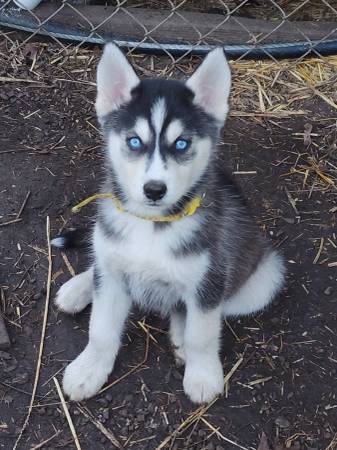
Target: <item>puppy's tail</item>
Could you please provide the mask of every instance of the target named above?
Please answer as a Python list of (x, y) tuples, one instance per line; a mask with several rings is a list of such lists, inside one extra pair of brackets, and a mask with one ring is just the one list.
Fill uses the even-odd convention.
[(62, 249), (76, 248), (87, 247), (90, 241), (89, 236), (89, 230), (82, 228), (72, 228), (62, 233), (51, 240), (51, 246)]

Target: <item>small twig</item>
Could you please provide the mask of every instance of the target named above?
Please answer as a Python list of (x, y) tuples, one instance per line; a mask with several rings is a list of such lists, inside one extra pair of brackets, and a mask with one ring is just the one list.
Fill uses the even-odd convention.
[(58, 381), (56, 377), (54, 377), (53, 380), (55, 384), (64, 412), (71, 432), (74, 440), (75, 445), (77, 449), (77, 450), (81, 450), (81, 446), (75, 429), (72, 420), (66, 403), (61, 389)]
[(155, 450), (159, 450), (163, 449), (166, 445), (184, 430), (188, 429), (191, 425), (201, 418), (204, 413), (217, 401), (219, 397), (216, 397), (216, 398), (206, 405), (202, 405), (199, 407), (188, 416), (186, 420), (179, 425), (179, 427), (170, 434), (157, 446)]
[[(33, 395), (32, 394), (32, 392), (29, 392), (22, 389), (16, 387), (0, 380), (0, 384), (13, 390), (17, 392), (19, 392), (29, 396)], [(35, 397), (43, 398), (42, 397), (41, 395), (35, 395)]]
[(322, 252), (324, 244), (324, 239), (323, 236), (320, 240), (320, 245), (317, 253), (313, 261), (313, 264), (317, 264), (318, 261)]
[(138, 324), (146, 334), (149, 334), (149, 336), (153, 342), (156, 342), (154, 343), (158, 344), (158, 342), (155, 338), (149, 331), (148, 326), (147, 328), (147, 323), (146, 325), (141, 321), (137, 321)]
[(284, 187), (285, 191), (287, 197), (289, 201), (289, 202), (294, 210), (297, 216), (298, 214), (299, 216), (299, 213), (296, 206), (296, 202), (291, 195), (288, 189), (286, 188), (288, 187)]
[(89, 419), (92, 423), (113, 445), (119, 449), (122, 449), (123, 447), (112, 433), (111, 431), (106, 428), (103, 424), (93, 417), (93, 416), (90, 411), (86, 408), (84, 408), (78, 407), (78, 409), (85, 417)]
[(63, 366), (59, 369), (42, 384), (42, 387), (46, 386), (52, 379), (62, 371), (64, 370), (64, 366)]
[[(157, 446), (155, 450), (161, 450), (172, 440), (184, 430), (188, 428), (194, 423), (202, 418), (202, 417), (208, 410), (220, 397), (216, 397), (216, 398), (206, 405), (202, 405), (193, 412), (187, 418), (184, 422), (179, 425), (179, 427), (170, 434)], [(224, 378), (224, 384), (226, 385), (235, 372), (241, 364), (243, 360), (242, 356), (234, 365), (232, 368)]]
[(271, 380), (272, 378), (272, 376), (267, 376), (269, 377), (265, 377), (248, 382), (249, 387), (250, 386), (253, 386), (259, 384), (264, 383)]
[(67, 268), (72, 277), (74, 277), (76, 275), (75, 271), (70, 262), (67, 256), (64, 252), (61, 252), (62, 257)]
[(13, 449), (14, 450), (16, 449), (21, 439), (24, 432), (28, 425), (34, 402), (38, 384), (40, 372), (42, 356), (44, 347), (44, 342), (47, 324), (48, 313), (49, 309), (50, 291), (51, 284), (52, 266), (52, 257), (50, 239), (50, 225), (49, 216), (47, 216), (46, 225), (47, 242), (48, 250), (48, 271), (47, 280), (46, 295), (42, 329), (39, 350), (32, 393), (30, 402), (28, 412), (23, 425), (17, 439), (16, 440)]
[(336, 432), (332, 440), (328, 446), (327, 446), (325, 450), (332, 450), (336, 449), (337, 445), (337, 434)]
[(33, 262), (25, 271), (21, 277), (18, 283), (17, 283), (13, 289), (13, 291), (16, 291), (21, 285), (23, 281), (24, 281), (27, 276), (29, 272), (36, 264), (36, 262)]
[(231, 173), (234, 175), (256, 175), (257, 173), (257, 171), (235, 171)]
[(0, 78), (0, 82), (17, 82), (22, 83), (20, 82), (31, 83), (35, 83), (41, 85), (45, 84), (39, 81), (29, 79), (17, 78), (5, 77), (1, 76)]
[(23, 211), (31, 194), (31, 191), (28, 191), (25, 198), (19, 211), (17, 214), (15, 219), (19, 219), (20, 218)]
[[(219, 437), (224, 441), (233, 445), (238, 448), (242, 449), (243, 450), (248, 450), (248, 448), (246, 447), (244, 447), (228, 438), (227, 438), (217, 429), (211, 424), (203, 417), (201, 419), (205, 424), (211, 430)], [(250, 449), (252, 448), (251, 446)]]
[(30, 450), (36, 450), (41, 448), (46, 444), (59, 435), (62, 431), (60, 430), (58, 430), (55, 434), (38, 444), (30, 448)]
[(337, 267), (337, 261), (329, 263), (328, 262), (328, 267)]
[(243, 357), (240, 357), (238, 361), (236, 362), (232, 368), (227, 374), (224, 378), (224, 384), (227, 384), (230, 379), (239, 367), (243, 361)]
[(1, 223), (0, 222), (0, 227), (2, 227), (18, 222), (22, 221), (22, 218), (20, 218), (16, 219), (18, 218), (14, 219), (13, 220)]
[(308, 111), (299, 110), (301, 111), (286, 111), (262, 112), (254, 111), (256, 112), (235, 111), (231, 111), (229, 115), (231, 117), (265, 117), (286, 118), (291, 116), (306, 115)]
[(227, 320), (226, 318), (225, 320), (226, 326), (227, 326), (235, 338), (237, 342), (241, 342), (241, 340), (237, 334), (235, 332)]

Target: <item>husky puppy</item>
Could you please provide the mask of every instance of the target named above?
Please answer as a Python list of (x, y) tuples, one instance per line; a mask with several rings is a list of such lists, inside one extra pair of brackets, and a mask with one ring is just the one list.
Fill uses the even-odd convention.
[[(103, 199), (98, 202), (98, 215), (92, 238), (93, 262), (89, 269), (66, 282), (57, 293), (56, 303), (61, 310), (70, 313), (79, 312), (92, 302), (88, 344), (82, 352), (65, 370), (63, 388), (70, 399), (79, 401), (95, 395), (108, 379), (120, 347), (123, 329), (133, 303), (168, 316), (170, 320), (170, 338), (177, 360), (185, 364), (183, 385), (186, 395), (195, 403), (208, 402), (224, 391), (223, 369), (219, 354), (222, 321), (224, 317), (252, 314), (265, 308), (280, 289), (284, 280), (284, 265), (281, 257), (261, 236), (238, 189), (225, 172), (217, 159), (217, 142), (227, 114), (231, 80), (230, 70), (222, 49), (218, 48), (210, 52), (192, 76), (185, 82), (170, 80), (140, 80), (119, 48), (109, 42), (98, 65), (96, 110), (106, 140), (106, 179), (102, 191), (113, 194), (114, 199)], [(57, 238), (53, 244), (63, 246), (62, 238)]]

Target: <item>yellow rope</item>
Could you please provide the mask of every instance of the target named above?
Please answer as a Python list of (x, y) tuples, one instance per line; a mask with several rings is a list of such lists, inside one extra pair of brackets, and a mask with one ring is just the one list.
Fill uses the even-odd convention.
[(109, 193), (103, 193), (99, 194), (95, 194), (89, 197), (82, 201), (78, 204), (74, 206), (71, 210), (74, 213), (78, 213), (83, 207), (87, 205), (93, 201), (97, 199), (111, 198), (113, 200), (118, 200), (113, 194)]
[[(142, 219), (151, 221), (156, 222), (172, 222), (188, 216), (192, 216), (201, 205), (202, 203), (202, 196), (197, 196), (187, 204), (183, 211), (179, 213), (166, 216), (140, 216), (133, 214)], [(87, 198), (76, 205), (72, 208), (72, 212), (75, 213), (79, 212), (82, 208), (97, 199), (101, 199), (110, 198), (114, 203), (118, 211), (122, 212), (126, 212), (121, 203), (112, 193), (103, 193), (99, 194), (95, 194)]]

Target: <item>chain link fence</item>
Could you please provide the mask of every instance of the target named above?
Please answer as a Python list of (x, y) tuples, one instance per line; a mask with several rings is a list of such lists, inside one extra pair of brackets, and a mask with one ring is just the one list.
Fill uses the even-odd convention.
[(179, 0), (151, 0), (146, 2), (139, 0), (119, 0), (108, 2), (104, 0), (78, 0), (59, 2), (43, 1), (32, 10), (20, 8), (35, 0), (2, 1), (0, 3), (0, 25), (4, 27), (2, 33), (10, 39), (9, 29), (21, 30), (26, 33), (22, 42), (26, 43), (38, 35), (44, 35), (54, 39), (63, 47), (72, 40), (77, 47), (88, 43), (101, 44), (107, 40), (113, 40), (122, 47), (145, 52), (167, 54), (174, 62), (190, 53), (199, 54), (207, 52), (211, 46), (222, 45), (229, 56), (234, 59), (251, 58), (261, 58), (302, 57), (313, 53), (318, 56), (337, 53), (337, 0)]
[(223, 46), (230, 60), (233, 71), (232, 105), (231, 116), (244, 117), (259, 121), (263, 118), (284, 118), (305, 115), (307, 111), (305, 102), (317, 97), (330, 108), (337, 109), (337, 0), (151, 0), (147, 1), (137, 0), (76, 0), (60, 2), (43, 0), (33, 10), (26, 10), (17, 6), (33, 0), (0, 0), (0, 78), (2, 82), (14, 84), (23, 80), (27, 83), (72, 83), (94, 92), (96, 67), (101, 53), (100, 48), (105, 41), (112, 40), (132, 54), (132, 62), (139, 74), (146, 77), (171, 76), (186, 78), (193, 72), (198, 56), (207, 52), (214, 46)]

